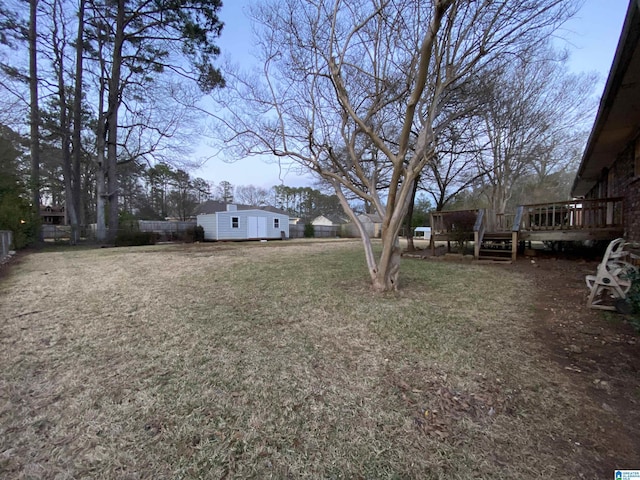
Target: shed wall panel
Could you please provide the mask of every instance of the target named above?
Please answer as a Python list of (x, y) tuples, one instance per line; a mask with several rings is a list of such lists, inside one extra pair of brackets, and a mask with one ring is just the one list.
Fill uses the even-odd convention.
[(197, 216), (197, 225), (202, 226), (204, 230), (204, 236), (205, 240), (217, 240), (216, 223), (216, 214), (202, 214)]

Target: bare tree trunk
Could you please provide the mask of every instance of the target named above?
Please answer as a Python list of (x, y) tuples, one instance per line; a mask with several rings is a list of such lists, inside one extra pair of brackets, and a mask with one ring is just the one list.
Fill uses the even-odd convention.
[(37, 10), (38, 0), (30, 0), (29, 4), (30, 8), (29, 37), (29, 52), (30, 74), (29, 80), (30, 92), (30, 145), (31, 167), (31, 182), (32, 203), (33, 221), (36, 222), (36, 239), (39, 243), (43, 240), (42, 233), (40, 226), (40, 159), (39, 128), (40, 120), (38, 90), (37, 57)]
[[(96, 161), (97, 165), (96, 172), (96, 240), (99, 242), (105, 242), (107, 238), (105, 211), (106, 205), (105, 178), (105, 172), (106, 168), (105, 161), (105, 133), (104, 95), (105, 93), (104, 78), (100, 78), (100, 87), (98, 109), (98, 116), (96, 136), (96, 144), (97, 156)], [(105, 72), (103, 66), (101, 71)]]
[[(389, 291), (394, 291), (398, 289), (398, 285), (401, 255), (401, 249), (399, 244), (399, 240), (397, 234), (394, 239), (389, 235), (383, 235), (383, 243), (388, 242), (383, 249), (379, 265), (372, 279), (372, 286), (374, 290), (378, 292)], [(388, 241), (385, 237), (389, 237)]]
[(383, 228), (382, 235), (383, 250), (380, 257), (377, 261), (372, 246), (371, 238), (362, 224), (349, 205), (348, 201), (339, 186), (338, 182), (329, 180), (333, 185), (339, 200), (345, 212), (356, 226), (359, 232), (365, 253), (365, 257), (371, 280), (373, 290), (379, 292), (397, 290), (401, 253), (398, 238), (398, 231), (403, 217), (399, 216), (400, 220), (395, 227), (395, 238), (393, 235), (393, 228)]
[(106, 219), (105, 215), (106, 207), (105, 178), (105, 174), (103, 166), (104, 162), (104, 152), (98, 152), (98, 167), (96, 171), (96, 240), (99, 242), (104, 242), (107, 240)]
[[(314, 171), (332, 183), (343, 207), (360, 232), (373, 288), (377, 291), (397, 290), (401, 254), (398, 235), (413, 196), (415, 179), (430, 161), (435, 159), (438, 138), (445, 127), (470, 114), (472, 104), (458, 101), (457, 89), (469, 82), (472, 87), (490, 61), (500, 62), (506, 51), (527, 52), (537, 32), (545, 34), (563, 20), (570, 9), (560, 8), (558, 0), (535, 0), (527, 10), (510, 0), (467, 2), (452, 0), (434, 0), (427, 2), (360, 2), (356, 8), (347, 2), (333, 2), (331, 9), (321, 2), (301, 0), (294, 2), (272, 2), (254, 11), (254, 17), (264, 28), (261, 40), (265, 79), (260, 88), (255, 88), (255, 79), (239, 77), (235, 96), (256, 108), (248, 108), (246, 117), (229, 107), (228, 118), (221, 118), (220, 127), (228, 133), (227, 139), (249, 154), (270, 152), (280, 157), (287, 157)], [(374, 254), (369, 236), (344, 198), (346, 194), (361, 198), (365, 205), (371, 205), (382, 218), (382, 253)], [(394, 27), (402, 19), (403, 29)], [(406, 33), (405, 20), (412, 33)], [(399, 63), (388, 59), (403, 58)]]
[[(73, 194), (74, 182), (72, 167), (71, 150), (71, 140), (69, 134), (69, 128), (67, 114), (67, 102), (62, 75), (62, 71), (58, 72), (60, 108), (60, 122), (62, 130), (62, 144), (63, 172), (65, 188), (65, 209), (71, 228), (70, 244), (73, 245), (77, 244), (78, 238), (78, 216)], [(59, 66), (62, 70), (62, 59)]]
[(496, 183), (491, 190), (491, 196), (489, 197), (490, 209), (486, 212), (487, 218), (487, 226), (490, 231), (495, 230), (499, 224), (497, 220), (498, 216), (505, 213), (507, 204), (509, 199), (509, 190), (501, 183)]
[(418, 175), (414, 181), (413, 190), (411, 195), (411, 199), (407, 211), (405, 227), (407, 231), (406, 235), (407, 243), (407, 250), (411, 252), (415, 251), (414, 238), (412, 228), (412, 220), (417, 190), (420, 179), (420, 175)]
[(74, 246), (77, 242), (77, 225), (78, 223), (77, 212), (73, 199), (73, 178), (72, 169), (70, 128), (68, 114), (68, 102), (64, 78), (64, 67), (66, 34), (64, 23), (59, 22), (59, 18), (58, 13), (62, 8), (58, 0), (55, 0), (53, 6), (54, 13), (52, 17), (53, 21), (52, 41), (54, 60), (54, 70), (57, 76), (58, 90), (57, 94), (59, 102), (59, 119), (61, 139), (61, 149), (63, 164), (63, 173), (65, 189), (65, 209), (66, 217), (71, 226), (70, 244)]
[(111, 75), (109, 80), (108, 107), (106, 121), (108, 126), (107, 135), (107, 194), (109, 210), (109, 229), (108, 236), (110, 241), (114, 241), (117, 234), (119, 223), (118, 215), (119, 211), (119, 198), (117, 172), (117, 136), (118, 110), (121, 102), (120, 93), (120, 87), (122, 56), (122, 51), (124, 40), (125, 16), (125, 0), (117, 0), (117, 13)]
[(73, 131), (72, 135), (73, 155), (71, 173), (72, 182), (71, 187), (71, 201), (76, 217), (76, 224), (71, 219), (72, 242), (77, 243), (80, 237), (79, 226), (80, 222), (81, 200), (81, 178), (80, 167), (82, 155), (81, 136), (82, 91), (83, 87), (84, 24), (85, 6), (85, 0), (80, 0), (78, 14), (78, 29), (76, 43), (76, 61), (73, 112)]

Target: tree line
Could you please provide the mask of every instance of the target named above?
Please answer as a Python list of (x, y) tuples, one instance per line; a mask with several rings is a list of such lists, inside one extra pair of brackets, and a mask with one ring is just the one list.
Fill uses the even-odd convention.
[[(29, 118), (29, 139), (31, 208), (33, 218), (37, 218), (43, 185), (40, 176), (40, 167), (49, 163), (45, 149), (52, 146), (60, 157), (64, 188), (64, 202), (75, 242), (84, 211), (94, 210), (99, 241), (112, 240), (117, 233), (124, 166), (143, 159), (153, 164), (182, 157), (189, 142), (189, 124), (194, 125), (194, 105), (200, 95), (224, 85), (223, 73), (213, 64), (220, 51), (215, 42), (224, 27), (217, 14), (221, 6), (220, 0), (202, 0), (149, 2), (142, 0), (29, 0), (27, 10), (21, 0), (9, 0), (0, 6), (2, 110), (7, 118), (0, 118), (1, 123), (21, 126), (19, 118)], [(93, 200), (86, 198), (88, 176), (97, 189)], [(29, 53), (17, 56), (11, 52)]]
[[(252, 185), (235, 185), (223, 180), (217, 184), (199, 177), (193, 177), (187, 170), (162, 162), (150, 166), (137, 160), (121, 165), (118, 170), (119, 190), (119, 217), (129, 220), (162, 220), (169, 219), (186, 220), (193, 217), (197, 206), (208, 200), (262, 207), (269, 206), (283, 210), (291, 216), (309, 221), (319, 215), (342, 215), (342, 208), (337, 197), (310, 187), (293, 187), (282, 185), (265, 188)], [(5, 126), (0, 125), (0, 168), (3, 172), (0, 190), (0, 224), (14, 230), (23, 229), (19, 221), (29, 218), (29, 205), (27, 199), (29, 173), (28, 138), (22, 136)], [(45, 203), (55, 205), (65, 205), (65, 178), (62, 166), (62, 154), (56, 146), (42, 143), (40, 178), (41, 185), (40, 194)], [(81, 170), (83, 202), (79, 217), (80, 226), (96, 223), (95, 180), (95, 170)], [(83, 167), (90, 167), (92, 163), (85, 163)], [(31, 232), (34, 226), (28, 225)]]

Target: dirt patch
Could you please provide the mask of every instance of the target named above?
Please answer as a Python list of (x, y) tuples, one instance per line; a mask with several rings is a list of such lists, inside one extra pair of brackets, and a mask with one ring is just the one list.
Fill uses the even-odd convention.
[[(482, 263), (490, 267), (520, 273), (530, 280), (535, 290), (532, 311), (533, 351), (541, 360), (555, 366), (555, 372), (566, 374), (559, 376), (565, 384), (557, 387), (575, 391), (586, 399), (580, 415), (574, 418), (575, 424), (566, 426), (571, 430), (585, 433), (583, 437), (575, 441), (571, 452), (561, 443), (556, 446), (558, 455), (573, 455), (584, 446), (584, 452), (578, 473), (580, 478), (609, 478), (616, 469), (636, 469), (640, 458), (640, 385), (638, 381), (640, 369), (640, 335), (633, 328), (626, 317), (618, 313), (594, 310), (587, 307), (588, 290), (585, 283), (585, 275), (595, 274), (599, 259), (591, 255), (548, 253), (537, 250), (529, 256), (522, 256), (514, 263)], [(429, 249), (404, 254), (409, 258), (434, 260)], [(426, 430), (436, 420), (435, 430), (439, 428), (437, 417), (421, 418), (417, 417)], [(454, 407), (474, 405), (472, 401), (459, 396), (450, 404)], [(447, 391), (441, 389), (437, 391), (447, 397)], [(458, 258), (458, 262), (469, 263), (466, 259)]]
[(621, 314), (598, 311), (586, 307), (588, 292), (584, 279), (586, 275), (595, 273), (598, 262), (591, 260), (558, 258), (552, 255), (532, 258), (522, 258), (510, 265), (495, 267), (519, 271), (531, 278), (537, 291), (536, 302), (533, 306), (536, 323), (532, 328), (538, 341), (540, 354), (555, 362), (559, 368), (569, 373), (566, 378), (577, 390), (593, 401), (600, 408), (581, 418), (584, 429), (598, 432), (597, 438), (591, 439), (593, 449), (600, 454), (601, 459), (584, 458), (585, 466), (598, 478), (610, 477), (615, 468), (637, 468), (640, 457), (640, 388), (638, 382), (638, 374), (640, 367), (640, 338)]

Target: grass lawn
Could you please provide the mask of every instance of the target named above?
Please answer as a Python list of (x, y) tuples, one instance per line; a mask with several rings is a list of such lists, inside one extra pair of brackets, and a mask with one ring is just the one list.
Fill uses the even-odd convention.
[(358, 241), (289, 242), (183, 245), (87, 250), (62, 249), (29, 254), (0, 281), (0, 478), (151, 478), (449, 478), (572, 478), (582, 458), (572, 446), (595, 432), (571, 430), (582, 408), (580, 398), (539, 355), (531, 336), (533, 319), (530, 282), (522, 275), (491, 266), (403, 260), (400, 292), (381, 296), (370, 291), (362, 249)]

